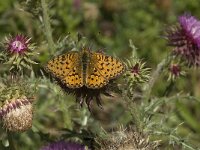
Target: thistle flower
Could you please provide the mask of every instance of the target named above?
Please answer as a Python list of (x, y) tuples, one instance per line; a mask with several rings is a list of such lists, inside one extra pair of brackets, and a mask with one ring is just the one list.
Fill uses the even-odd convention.
[(126, 130), (122, 128), (123, 129), (118, 129), (120, 130), (106, 135), (106, 138), (102, 139), (100, 138), (96, 138), (96, 141), (100, 146), (101, 147), (100, 150), (153, 150), (158, 148), (158, 141), (152, 142), (149, 141), (149, 137), (148, 135), (144, 135), (141, 133), (134, 131), (131, 129)]
[(33, 113), (33, 109), (31, 101), (25, 97), (23, 97), (23, 98), (7, 100), (5, 102), (0, 108), (0, 116), (2, 120), (3, 126), (5, 129), (14, 132), (22, 132), (27, 130), (31, 128), (32, 126)]
[(176, 26), (169, 29), (168, 30), (166, 35), (169, 45), (174, 47), (173, 50), (174, 54), (177, 55), (186, 60), (186, 61), (190, 66), (192, 65), (199, 66), (200, 64), (200, 21), (195, 18), (195, 17), (188, 14), (183, 14), (185, 15), (180, 16), (178, 20), (179, 20), (179, 25)]
[(181, 70), (180, 66), (176, 64), (172, 64), (169, 69), (171, 73), (175, 76), (179, 76), (181, 71)]
[(2, 42), (3, 52), (3, 56), (1, 61), (5, 64), (7, 64), (11, 65), (10, 71), (11, 70), (20, 71), (24, 68), (31, 69), (31, 65), (34, 64), (38, 64), (32, 60), (31, 59), (30, 57), (35, 55), (39, 53), (37, 53), (33, 51), (35, 48), (34, 44), (33, 44), (30, 42), (31, 38), (29, 38), (24, 35), (17, 35), (15, 36), (9, 36), (4, 38), (6, 39)]
[(21, 81), (20, 79), (13, 81), (9, 79), (6, 80), (3, 88), (0, 87), (0, 119), (2, 122), (4, 128), (9, 131), (18, 132), (22, 132), (27, 130), (32, 127), (33, 111), (33, 103), (35, 91), (33, 90), (28, 82)]
[(184, 67), (180, 65), (175, 63), (172, 63), (169, 68), (169, 75), (168, 80), (174, 80), (182, 75), (185, 75), (185, 71), (182, 70), (182, 67)]
[(132, 60), (130, 61), (128, 60), (126, 65), (128, 69), (124, 75), (125, 79), (129, 82), (127, 83), (131, 85), (138, 83), (143, 83), (147, 81), (148, 81), (150, 72), (150, 68), (145, 67), (145, 62), (143, 62), (140, 60), (136, 58), (132, 58)]
[(16, 53), (23, 54), (27, 49), (28, 51), (28, 45), (30, 40), (31, 39), (23, 35), (18, 35), (14, 37), (11, 37), (7, 39), (6, 40), (7, 51), (9, 51), (11, 53)]
[(41, 150), (85, 150), (85, 146), (77, 143), (72, 142), (58, 141), (56, 142), (50, 143), (50, 144), (42, 148)]

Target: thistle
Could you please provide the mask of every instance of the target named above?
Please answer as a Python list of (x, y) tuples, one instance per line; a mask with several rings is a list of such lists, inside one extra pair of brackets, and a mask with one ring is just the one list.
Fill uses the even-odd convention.
[(62, 140), (62, 141), (53, 142), (42, 148), (41, 150), (86, 150), (84, 145), (82, 145), (77, 143), (71, 142), (67, 142)]
[(194, 66), (199, 66), (200, 64), (200, 21), (193, 16), (192, 16), (188, 14), (185, 14), (181, 16), (178, 18), (179, 24), (173, 27), (169, 28), (166, 35), (168, 42), (169, 45), (173, 47), (173, 53), (177, 56), (179, 56), (186, 61), (189, 66), (193, 65)]
[(145, 135), (136, 131), (135, 131), (132, 129), (126, 129), (120, 128), (119, 131), (111, 133), (112, 134), (106, 134), (106, 137), (102, 138), (96, 138), (96, 142), (99, 144), (100, 148), (100, 150), (156, 150), (158, 147), (158, 141), (151, 142), (148, 135)]
[(126, 67), (127, 65), (127, 70), (124, 75), (124, 77), (129, 87), (133, 88), (137, 84), (143, 83), (148, 81), (150, 74), (150, 68), (145, 67), (145, 62), (143, 62), (140, 60), (136, 58), (132, 57), (131, 60), (127, 60)]
[(2, 106), (0, 108), (0, 116), (2, 120), (3, 124), (3, 126), (6, 130), (14, 132), (22, 132), (27, 130), (31, 128), (32, 126), (33, 112), (33, 108), (32, 103), (29, 98), (23, 97), (22, 98), (16, 99), (6, 100)]
[(169, 74), (168, 80), (174, 80), (181, 76), (184, 76), (185, 75), (185, 71), (183, 71), (183, 66), (179, 64), (175, 63), (173, 63), (169, 66), (168, 70)]
[(27, 130), (31, 128), (32, 127), (33, 111), (33, 104), (32, 104), (34, 99), (33, 92), (28, 83), (22, 82), (16, 81), (18, 82), (9, 83), (5, 84), (4, 88), (0, 90), (0, 119), (2, 120), (3, 126), (6, 130), (14, 132), (22, 132)]
[(39, 53), (37, 53), (33, 51), (35, 48), (34, 44), (33, 44), (30, 42), (31, 38), (29, 38), (23, 35), (17, 35), (15, 36), (11, 36), (5, 37), (5, 39), (2, 43), (2, 48), (3, 50), (1, 56), (2, 54), (3, 58), (1, 58), (1, 62), (5, 64), (7, 64), (11, 66), (10, 69), (11, 73), (12, 71), (14, 72), (21, 71), (24, 69), (22, 68), (31, 69), (33, 64), (37, 64), (36, 62), (31, 59), (31, 57)]
[(7, 38), (6, 41), (7, 51), (11, 53), (17, 53), (22, 54), (26, 51), (28, 50), (28, 46), (30, 39), (31, 38), (28, 38), (22, 35), (16, 35), (18, 36)]

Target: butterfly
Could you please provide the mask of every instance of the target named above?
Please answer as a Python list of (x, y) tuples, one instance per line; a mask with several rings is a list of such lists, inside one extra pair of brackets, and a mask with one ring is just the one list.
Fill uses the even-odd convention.
[(123, 73), (125, 69), (125, 65), (119, 60), (111, 56), (105, 55), (104, 53), (100, 52), (93, 52), (87, 48), (82, 48), (81, 51), (70, 51), (64, 54), (57, 56), (48, 62), (46, 66), (46, 70), (61, 81), (63, 84), (69, 88), (75, 89), (76, 88), (80, 88), (84, 86), (91, 89), (97, 89), (102, 87), (108, 84), (109, 80), (117, 77)]

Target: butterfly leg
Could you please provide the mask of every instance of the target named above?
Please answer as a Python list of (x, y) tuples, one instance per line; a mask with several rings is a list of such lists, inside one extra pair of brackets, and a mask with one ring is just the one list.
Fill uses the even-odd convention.
[(98, 49), (97, 52), (100, 53), (105, 54), (105, 52), (106, 48), (102, 48), (104, 49)]
[(107, 92), (102, 93), (106, 96), (111, 97), (115, 97), (112, 95), (108, 92)]
[(90, 97), (86, 97), (86, 103), (90, 112), (91, 112), (91, 106), (93, 99), (93, 97), (89, 96)]
[(82, 108), (84, 100), (84, 99), (81, 95), (80, 100), (79, 102)]
[(80, 94), (82, 93), (78, 93), (77, 95), (76, 93), (76, 102), (80, 104), (81, 108), (83, 105), (84, 99), (82, 95)]
[(103, 109), (101, 102), (101, 98), (99, 94), (96, 98), (96, 102), (98, 106), (102, 109)]

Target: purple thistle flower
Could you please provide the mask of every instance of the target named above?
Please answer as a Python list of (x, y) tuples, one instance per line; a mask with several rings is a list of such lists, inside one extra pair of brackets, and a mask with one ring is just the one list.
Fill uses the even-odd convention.
[(62, 141), (59, 141), (51, 143), (50, 144), (42, 148), (41, 150), (85, 150), (85, 146), (80, 144), (69, 142)]
[(172, 64), (169, 69), (172, 75), (174, 75), (176, 77), (180, 75), (181, 71), (181, 69), (179, 65), (177, 64)]
[(195, 17), (188, 14), (183, 14), (185, 15), (180, 16), (178, 20), (179, 20), (179, 25), (171, 28), (167, 31), (167, 36), (166, 34), (169, 44), (169, 45), (174, 47), (173, 52), (177, 55), (178, 55), (187, 60), (187, 63), (190, 65), (194, 65), (199, 66), (200, 64), (200, 21), (195, 18)]
[(139, 63), (136, 63), (133, 67), (132, 65), (131, 72), (134, 76), (140, 75), (139, 74), (140, 70), (139, 66), (140, 68)]
[(135, 85), (135, 84), (147, 82), (149, 78), (150, 70), (150, 68), (147, 68), (145, 64), (145, 62), (143, 62), (139, 59), (133, 57), (130, 62), (129, 59), (126, 64), (127, 68), (127, 70), (124, 75), (124, 76), (126, 79), (126, 80), (130, 87), (134, 87)]
[(197, 46), (199, 49), (200, 47), (200, 21), (198, 20), (194, 17), (187, 14), (179, 17), (179, 21), (181, 26), (185, 32), (185, 33), (188, 37), (187, 38), (191, 39), (193, 43), (194, 42)]
[(173, 81), (181, 77), (181, 76), (185, 76), (186, 74), (185, 70), (184, 69), (185, 64), (184, 66), (184, 64), (176, 63), (171, 63), (169, 66), (167, 73), (168, 75), (168, 79), (166, 80), (171, 81)]
[(27, 36), (21, 35), (17, 35), (14, 37), (9, 37), (6, 41), (6, 46), (8, 51), (12, 53), (20, 53), (20, 54), (27, 50), (28, 50), (28, 49), (30, 38), (25, 37)]

